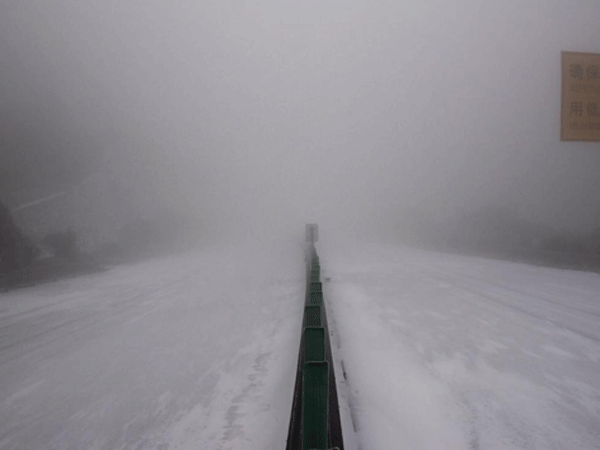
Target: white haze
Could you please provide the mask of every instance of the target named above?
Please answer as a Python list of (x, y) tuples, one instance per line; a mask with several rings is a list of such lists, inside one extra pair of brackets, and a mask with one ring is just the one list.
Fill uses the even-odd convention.
[[(65, 159), (79, 152), (83, 156), (86, 176), (105, 161), (117, 171), (128, 165), (140, 173), (130, 183), (143, 183), (142, 191), (159, 203), (191, 213), (216, 227), (296, 226), (309, 221), (349, 227), (371, 225), (370, 221), (401, 220), (406, 211), (418, 210), (436, 220), (446, 220), (481, 205), (507, 206), (526, 219), (555, 227), (590, 228), (599, 224), (600, 146), (596, 143), (563, 143), (559, 142), (560, 51), (600, 52), (600, 5), (595, 1), (407, 1), (157, 1), (111, 0), (95, 2), (20, 0), (0, 4), (1, 95), (3, 114), (26, 128), (35, 111), (51, 122), (55, 116), (80, 138)], [(41, 133), (18, 151), (32, 154), (31, 167), (52, 147), (58, 159), (70, 136)], [(14, 130), (9, 123), (3, 132), (9, 141)]]

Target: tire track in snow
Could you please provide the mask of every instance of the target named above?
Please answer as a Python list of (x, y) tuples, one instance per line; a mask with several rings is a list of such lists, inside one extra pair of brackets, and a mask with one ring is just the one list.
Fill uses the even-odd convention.
[(255, 358), (251, 373), (246, 376), (247, 384), (240, 393), (231, 399), (231, 405), (227, 410), (224, 417), (225, 422), (223, 434), (221, 441), (221, 449), (226, 448), (230, 444), (232, 440), (244, 437), (244, 426), (238, 422), (247, 414), (240, 411), (242, 405), (256, 393), (259, 387), (263, 385), (261, 380), (267, 373), (267, 364), (272, 352), (262, 353)]

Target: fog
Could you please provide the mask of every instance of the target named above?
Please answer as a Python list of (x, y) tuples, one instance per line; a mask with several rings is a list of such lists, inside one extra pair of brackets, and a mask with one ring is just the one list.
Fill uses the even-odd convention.
[(99, 2), (20, 0), (0, 3), (0, 199), (14, 208), (62, 192), (70, 193), (88, 185), (97, 194), (78, 215), (78, 232), (86, 233), (80, 215), (93, 215), (95, 225), (109, 215), (114, 227), (145, 211), (175, 210), (199, 220), (203, 227), (232, 231), (259, 228), (288, 228), (312, 221), (331, 227), (380, 229), (416, 214), (434, 222), (450, 221), (479, 208), (504, 208), (525, 221), (582, 232), (600, 225), (600, 144), (560, 142), (560, 51), (600, 52), (599, 5), (596, 0), (479, 2), (474, 0), (401, 2), (397, 1), (156, 1), (110, 0)]

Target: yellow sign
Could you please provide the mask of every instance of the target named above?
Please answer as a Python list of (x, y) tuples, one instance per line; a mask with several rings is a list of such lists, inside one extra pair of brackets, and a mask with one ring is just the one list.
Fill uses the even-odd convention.
[(561, 52), (562, 66), (562, 95), (561, 118), (561, 140), (568, 141), (593, 141), (600, 142), (600, 54), (572, 52)]

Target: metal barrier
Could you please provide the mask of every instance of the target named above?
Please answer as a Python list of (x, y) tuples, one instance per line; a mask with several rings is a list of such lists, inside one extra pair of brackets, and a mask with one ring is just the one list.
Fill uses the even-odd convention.
[(322, 292), (314, 292), (309, 294), (309, 304), (312, 305), (322, 305), (323, 303), (323, 296)]
[(328, 386), (329, 364), (325, 361), (313, 361), (304, 363), (303, 380), (302, 432), (303, 449), (328, 449), (328, 403), (329, 391)]
[(304, 327), (322, 327), (322, 322), (321, 305), (311, 305), (305, 307), (304, 312)]
[[(321, 271), (319, 258), (313, 241), (308, 241), (306, 248), (306, 289), (304, 313), (295, 387), (287, 441), (286, 450), (344, 450), (335, 378), (323, 291), (323, 286), (320, 280)], [(314, 231), (306, 235), (315, 236)], [(312, 223), (309, 227), (317, 227)]]
[(306, 327), (303, 334), (304, 342), (304, 359), (306, 362), (315, 361), (325, 361), (325, 331), (323, 327)]
[(320, 282), (311, 282), (309, 285), (309, 292), (311, 293), (318, 292), (322, 292), (322, 283)]

